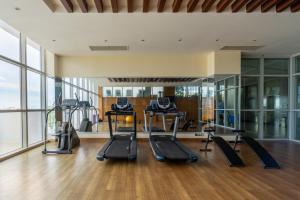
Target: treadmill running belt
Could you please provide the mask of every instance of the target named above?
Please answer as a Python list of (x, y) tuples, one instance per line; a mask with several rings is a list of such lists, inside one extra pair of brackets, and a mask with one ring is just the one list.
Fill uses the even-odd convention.
[(188, 160), (189, 158), (188, 154), (185, 153), (177, 144), (172, 141), (168, 141), (164, 140), (165, 141), (157, 141), (159, 140), (155, 141), (156, 146), (158, 147), (160, 151), (166, 158), (166, 159), (173, 160)]
[(105, 157), (110, 158), (115, 158), (122, 159), (120, 158), (128, 159), (128, 155), (130, 150), (130, 140), (114, 140), (110, 146), (107, 150), (105, 154)]

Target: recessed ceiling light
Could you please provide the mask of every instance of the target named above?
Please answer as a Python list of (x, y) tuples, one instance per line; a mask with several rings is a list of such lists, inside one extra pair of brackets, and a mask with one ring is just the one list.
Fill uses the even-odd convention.
[(104, 40), (104, 42), (107, 42), (109, 40)]
[(141, 42), (145, 42), (144, 38), (143, 40), (142, 38)]
[(52, 42), (56, 42), (55, 38), (54, 40), (53, 38)]
[(216, 42), (220, 41), (220, 39), (216, 39)]
[(178, 39), (178, 42), (181, 42), (182, 40), (182, 38)]
[(256, 42), (258, 40), (254, 39), (253, 42)]
[(17, 11), (18, 11), (22, 10), (18, 7), (13, 8)]

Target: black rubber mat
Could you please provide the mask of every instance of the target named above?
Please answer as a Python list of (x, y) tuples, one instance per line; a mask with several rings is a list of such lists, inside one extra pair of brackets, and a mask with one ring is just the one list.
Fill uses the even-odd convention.
[(266, 169), (267, 168), (275, 168), (279, 169), (280, 167), (279, 165), (266, 149), (255, 140), (252, 138), (247, 136), (243, 136), (242, 138), (250, 147), (257, 155), (262, 161), (264, 164)]
[(223, 152), (224, 154), (227, 158), (230, 163), (230, 166), (235, 167), (240, 167), (245, 166), (243, 162), (236, 152), (233, 149), (223, 138), (218, 136), (214, 136), (213, 139), (213, 140)]

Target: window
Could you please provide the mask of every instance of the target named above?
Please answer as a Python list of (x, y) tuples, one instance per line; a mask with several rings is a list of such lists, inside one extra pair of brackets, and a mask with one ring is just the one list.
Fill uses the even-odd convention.
[(226, 102), (225, 109), (234, 109), (235, 101), (235, 97), (236, 97), (235, 93), (235, 89), (229, 89), (228, 91), (227, 89), (225, 94)]
[(121, 97), (122, 95), (122, 87), (113, 87), (113, 91), (114, 97)]
[(0, 60), (0, 109), (5, 110), (11, 110), (20, 109), (20, 68), (14, 65), (9, 64)]
[(288, 112), (274, 111), (266, 111), (268, 112), (264, 112), (264, 138), (287, 138), (287, 136)]
[(10, 113), (0, 113), (0, 155), (2, 155), (18, 149), (23, 147), (22, 146), (22, 132), (21, 113), (17, 112), (14, 112)]
[(123, 87), (123, 96), (126, 97), (132, 97), (133, 96), (133, 92), (132, 87)]
[(152, 87), (152, 95), (155, 96), (159, 96), (157, 97), (163, 96), (163, 90), (164, 92), (163, 87)]
[(64, 85), (64, 98), (66, 99), (70, 99), (71, 97), (71, 93), (70, 95), (71, 91), (70, 92), (71, 88), (69, 84), (67, 83), (62, 84)]
[(187, 96), (191, 97), (194, 96), (198, 96), (198, 87), (194, 86), (188, 86), (187, 89)]
[(112, 95), (112, 87), (103, 87), (103, 97), (111, 97)]
[(296, 133), (295, 138), (296, 140), (300, 140), (300, 112), (296, 112), (295, 115), (295, 135)]
[(41, 75), (30, 71), (27, 71), (27, 90), (28, 100), (27, 98), (28, 109), (41, 109)]
[(224, 81), (218, 81), (217, 84), (217, 90), (224, 90), (225, 88), (225, 86)]
[(227, 78), (225, 81), (226, 85), (226, 89), (229, 89), (235, 87), (235, 82), (234, 77), (230, 77), (232, 78)]
[[(19, 36), (20, 38), (20, 33), (7, 26), (4, 22), (0, 21), (0, 55), (7, 57), (16, 61), (20, 61), (20, 41)], [(9, 31), (7, 30), (10, 29)]]
[(185, 95), (185, 87), (183, 86), (179, 86), (175, 87), (175, 96), (182, 97), (186, 96)]
[(244, 109), (258, 109), (259, 107), (258, 99), (259, 91), (259, 78), (257, 77), (244, 77), (243, 76), (241, 85), (242, 83), (241, 90), (242, 88), (241, 97), (241, 108)]
[(260, 59), (258, 58), (245, 58), (247, 59), (242, 59), (241, 62), (241, 74), (246, 75), (259, 75), (260, 73)]
[(143, 97), (143, 87), (133, 87), (133, 96), (136, 97)]
[(287, 75), (289, 71), (289, 59), (264, 59), (264, 74), (269, 75), (285, 74)]
[(298, 73), (300, 72), (300, 56), (297, 56), (295, 59), (295, 72)]
[(265, 110), (266, 109), (288, 109), (288, 78), (280, 77), (265, 77), (264, 80), (264, 97), (263, 102)]
[(55, 104), (55, 80), (51, 78), (47, 78), (47, 107), (48, 109), (53, 107)]
[(256, 138), (258, 138), (258, 134), (259, 118), (259, 112), (253, 111), (243, 111), (245, 112), (241, 112), (241, 128), (246, 131), (246, 135)]
[(296, 97), (295, 101), (296, 105), (295, 104), (296, 109), (300, 109), (300, 76), (296, 76), (295, 87), (295, 99)]
[(27, 37), (26, 44), (26, 61), (27, 65), (38, 70), (41, 70), (41, 53), (40, 46), (28, 38)]
[(43, 135), (42, 128), (42, 113), (44, 114), (44, 112), (39, 112), (41, 111), (37, 112), (28, 112), (28, 144), (31, 145), (38, 142), (42, 141), (42, 133)]

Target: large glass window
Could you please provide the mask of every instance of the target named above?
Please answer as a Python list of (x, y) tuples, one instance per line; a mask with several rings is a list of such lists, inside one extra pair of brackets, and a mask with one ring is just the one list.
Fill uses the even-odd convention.
[(259, 105), (258, 97), (259, 93), (259, 77), (243, 77), (242, 80), (241, 85), (242, 83), (241, 90), (242, 88), (241, 97), (241, 108), (244, 109), (258, 109)]
[(246, 131), (246, 135), (256, 138), (258, 138), (259, 116), (259, 112), (251, 111), (243, 111), (245, 112), (241, 112), (241, 129), (245, 130)]
[(41, 75), (30, 71), (27, 71), (27, 90), (28, 100), (27, 98), (28, 109), (41, 109)]
[(42, 113), (45, 113), (43, 112), (28, 112), (28, 144), (31, 145), (38, 142), (42, 141), (42, 121)]
[(264, 80), (264, 99), (263, 101), (265, 110), (266, 109), (288, 109), (288, 78), (282, 77), (265, 77)]
[(288, 134), (287, 130), (288, 124), (288, 112), (274, 111), (266, 111), (268, 112), (264, 112), (264, 138), (287, 138)]
[(236, 95), (235, 94), (235, 89), (228, 89), (230, 90), (226, 90), (226, 96), (225, 94), (226, 98), (226, 104), (225, 108), (228, 109), (234, 109)]
[(109, 97), (113, 96), (112, 89), (112, 87), (103, 87), (103, 97)]
[(41, 70), (41, 53), (40, 46), (28, 38), (27, 37), (26, 44), (26, 61), (27, 65), (38, 70)]
[(163, 91), (164, 91), (163, 87), (152, 87), (152, 95), (155, 96), (163, 96)]
[(295, 138), (296, 140), (300, 140), (300, 112), (295, 112)]
[(21, 113), (17, 112), (12, 112), (14, 113), (0, 113), (0, 156), (9, 152), (22, 148), (22, 138)]
[(70, 99), (71, 97), (71, 88), (69, 84), (68, 83), (64, 83), (64, 87), (65, 85), (64, 90), (64, 98), (66, 99)]
[(295, 72), (298, 73), (300, 72), (300, 56), (297, 56), (295, 59)]
[(133, 96), (136, 97), (143, 97), (143, 87), (133, 87)]
[(123, 96), (128, 97), (132, 97), (133, 96), (133, 92), (132, 87), (123, 87)]
[(19, 61), (20, 59), (20, 38), (19, 40), (20, 35), (21, 34), (16, 31), (12, 31), (14, 30), (9, 31), (6, 29), (4, 29), (4, 26), (8, 26), (1, 21), (0, 22), (0, 55), (7, 57), (14, 60)]
[(264, 59), (264, 74), (268, 75), (283, 74), (287, 75), (289, 71), (289, 59), (285, 59), (279, 58), (273, 59), (266, 58), (268, 59)]
[(20, 109), (20, 68), (18, 67), (2, 61), (0, 59), (0, 109), (5, 110)]
[(121, 97), (122, 95), (122, 87), (113, 87), (113, 93), (115, 97)]
[(256, 75), (260, 74), (260, 59), (254, 58), (245, 58), (241, 60), (241, 73), (244, 75)]

